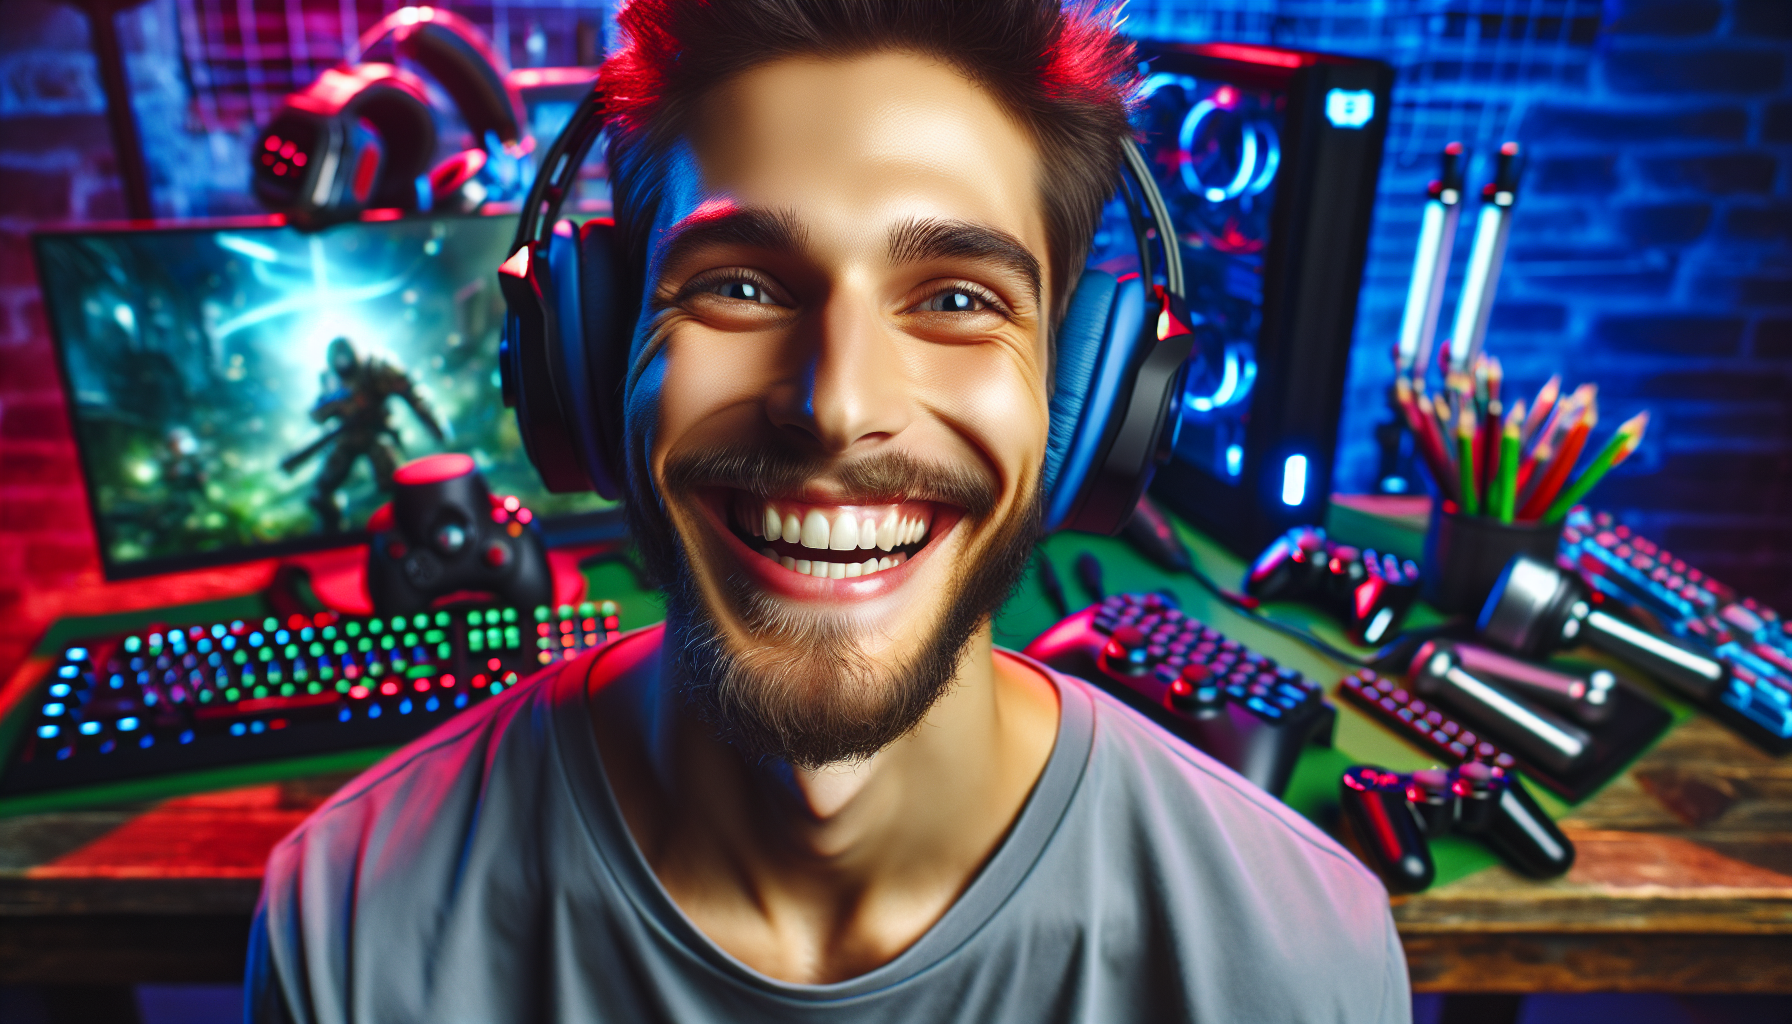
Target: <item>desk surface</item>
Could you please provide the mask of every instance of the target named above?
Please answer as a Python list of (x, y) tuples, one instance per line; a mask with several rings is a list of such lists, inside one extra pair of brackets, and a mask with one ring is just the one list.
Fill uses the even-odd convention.
[[(1552, 803), (1579, 852), (1575, 867), (1562, 879), (1540, 883), (1513, 875), (1476, 845), (1448, 840), (1437, 846), (1441, 883), (1426, 893), (1393, 901), (1416, 991), (1675, 991), (1792, 992), (1792, 760), (1771, 759), (1703, 717), (1679, 726), (1596, 796), (1571, 810)], [(240, 976), (247, 927), (267, 850), (349, 776), (337, 773), (149, 802), (0, 818), (0, 983), (233, 980)], [(1192, 614), (1318, 679), (1340, 679), (1342, 667), (1213, 602), (1189, 581), (1166, 579), (1118, 542), (1104, 538), (1056, 537), (1046, 547), (1069, 588), (1075, 588), (1070, 563), (1082, 549), (1099, 554), (1111, 590), (1171, 587)], [(1359, 759), (1401, 769), (1425, 765), (1425, 758), (1341, 703), (1336, 751), (1317, 751), (1302, 763), (1289, 802), (1323, 822), (1340, 765)], [(1054, 619), (1035, 586), (1028, 584), (997, 622), (997, 642), (1018, 647)], [(654, 606), (613, 567), (594, 578), (595, 593), (622, 596), (628, 620), (652, 621)], [(1193, 536), (1198, 559), (1222, 580), (1240, 572), (1238, 561)], [(1297, 608), (1277, 608), (1278, 617), (1310, 624), (1330, 639), (1338, 632)]]

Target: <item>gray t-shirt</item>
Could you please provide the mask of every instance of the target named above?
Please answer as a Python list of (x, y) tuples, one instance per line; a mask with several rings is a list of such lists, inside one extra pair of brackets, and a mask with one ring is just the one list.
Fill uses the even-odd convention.
[(519, 1024), (560, 1021), (1100, 1022), (1408, 1022), (1411, 1008), (1404, 960), (1382, 885), (1335, 842), (1285, 806), (1086, 683), (1047, 671), (1060, 691), (1061, 723), (1050, 759), (1011, 831), (954, 905), (906, 951), (877, 969), (838, 984), (810, 985), (779, 982), (746, 966), (703, 936), (669, 897), (638, 850), (610, 791), (591, 727), (585, 682), (588, 658), (544, 673), (398, 751), (339, 792), (272, 852), (252, 936), (248, 984), (249, 1016), (256, 1021)]

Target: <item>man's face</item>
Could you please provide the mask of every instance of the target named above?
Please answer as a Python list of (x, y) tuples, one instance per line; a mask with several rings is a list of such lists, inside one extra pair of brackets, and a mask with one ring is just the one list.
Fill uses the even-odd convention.
[[(661, 343), (629, 400), (633, 457), (644, 461), (676, 541), (646, 547), (675, 582), (671, 610), (690, 695), (745, 747), (807, 767), (867, 755), (914, 726), (955, 676), (969, 640), (1017, 580), (1036, 527), (1039, 480), (1048, 428), (1046, 242), (1034, 144), (991, 97), (945, 66), (907, 54), (879, 54), (843, 61), (784, 60), (717, 86), (701, 102), (673, 167), (650, 249), (646, 319), (656, 323)], [(642, 495), (632, 504), (637, 518), (655, 519)]]

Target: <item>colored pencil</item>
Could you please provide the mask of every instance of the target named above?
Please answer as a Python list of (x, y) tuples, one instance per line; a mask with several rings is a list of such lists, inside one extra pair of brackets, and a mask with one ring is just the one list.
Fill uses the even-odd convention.
[(1435, 421), (1428, 400), (1422, 393), (1415, 395), (1411, 383), (1402, 379), (1396, 383), (1396, 393), (1415, 440), (1415, 444), (1425, 459), (1442, 496), (1453, 497), (1456, 489), (1455, 469), (1438, 435)]
[(1583, 409), (1533, 491), (1517, 515), (1522, 519), (1536, 519), (1552, 504), (1578, 459), (1588, 436), (1597, 419), (1596, 412), (1592, 406)]
[(1531, 453), (1526, 456), (1519, 470), (1517, 484), (1521, 497), (1521, 505), (1535, 479), (1537, 467), (1547, 465), (1569, 429), (1574, 423), (1583, 404), (1592, 402), (1595, 392), (1590, 385), (1584, 385), (1555, 402), (1547, 420), (1530, 441), (1533, 445)]
[(1508, 524), (1513, 521), (1516, 501), (1516, 473), (1520, 458), (1522, 425), (1525, 420), (1525, 406), (1522, 397), (1505, 419), (1500, 437), (1498, 465), (1495, 478), (1495, 492), (1497, 499), (1494, 504), (1499, 522)]
[(1459, 455), (1459, 473), (1461, 484), (1461, 506), (1464, 513), (1471, 516), (1481, 515), (1476, 470), (1476, 422), (1471, 399), (1459, 413), (1457, 439)]
[(1438, 420), (1438, 412), (1431, 397), (1422, 393), (1415, 398), (1415, 405), (1422, 423), (1427, 443), (1437, 461), (1435, 480), (1446, 498), (1460, 503), (1460, 483), (1450, 445), (1445, 440), (1445, 434), (1441, 431)]
[(1521, 432), (1521, 443), (1529, 444), (1544, 423), (1552, 410), (1560, 393), (1560, 374), (1552, 376), (1538, 392), (1534, 404)]
[(1544, 522), (1556, 522), (1563, 518), (1610, 469), (1624, 460), (1639, 446), (1648, 421), (1646, 410), (1625, 422), (1607, 443), (1584, 472), (1558, 495), (1541, 517)]

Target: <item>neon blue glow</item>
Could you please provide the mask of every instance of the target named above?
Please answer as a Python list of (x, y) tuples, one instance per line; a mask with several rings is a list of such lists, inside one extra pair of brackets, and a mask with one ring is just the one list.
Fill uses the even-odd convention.
[(86, 648), (80, 647), (71, 647), (65, 651), (65, 660), (72, 662), (80, 662), (86, 660), (89, 652)]
[(50, 696), (58, 698), (66, 697), (70, 694), (71, 689), (67, 683), (55, 683), (50, 686), (48, 691)]
[(1373, 92), (1366, 90), (1347, 90), (1335, 88), (1328, 91), (1326, 98), (1326, 119), (1335, 127), (1347, 129), (1360, 129), (1372, 119), (1375, 111)]
[(84, 735), (96, 735), (100, 730), (100, 723), (96, 722), (85, 722), (80, 725), (79, 732)]
[(1290, 506), (1299, 506), (1304, 502), (1308, 468), (1306, 455), (1290, 455), (1285, 461), (1281, 496), (1284, 504)]
[(1243, 449), (1239, 444), (1232, 444), (1225, 449), (1225, 462), (1228, 475), (1235, 477), (1239, 476), (1242, 471)]
[(246, 727), (244, 723), (239, 722), (231, 724), (229, 731), (232, 736), (243, 736), (246, 732)]
[(141, 722), (135, 717), (124, 717), (117, 721), (116, 726), (120, 732), (128, 732), (136, 730)]
[(64, 704), (57, 702), (45, 704), (43, 710), (43, 714), (47, 717), (56, 717), (62, 715), (65, 710)]
[(62, 678), (75, 678), (79, 673), (78, 667), (74, 665), (62, 665), (58, 671), (58, 675)]
[(38, 738), (48, 739), (52, 739), (59, 735), (59, 726), (46, 724), (39, 727), (37, 731)]

